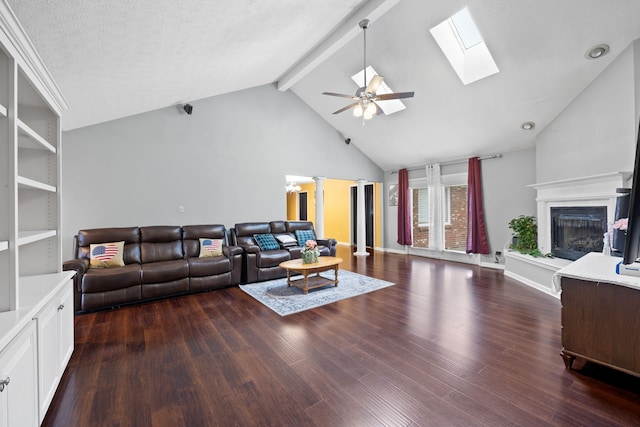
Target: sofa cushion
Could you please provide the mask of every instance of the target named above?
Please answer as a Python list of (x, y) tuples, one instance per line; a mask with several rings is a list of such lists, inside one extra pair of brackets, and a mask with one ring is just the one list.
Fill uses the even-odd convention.
[(200, 258), (211, 257), (215, 257), (222, 256), (223, 252), (222, 248), (223, 240), (221, 239), (200, 238), (200, 251), (199, 256)]
[(227, 257), (206, 257), (204, 258), (192, 258), (188, 259), (189, 271), (189, 277), (203, 277), (221, 274), (231, 271), (231, 263)]
[(315, 234), (313, 230), (295, 230), (296, 237), (298, 242), (298, 245), (302, 247), (305, 246), (306, 241), (309, 240), (314, 240), (316, 239)]
[(178, 260), (183, 258), (182, 233), (180, 226), (151, 226), (147, 227), (140, 227), (141, 245), (141, 260), (143, 264), (174, 260)]
[(189, 267), (187, 261), (180, 259), (181, 260), (176, 260), (148, 263), (143, 263), (141, 266), (141, 278), (142, 284), (150, 284), (168, 282), (189, 277)]
[(257, 256), (256, 263), (258, 268), (262, 268), (277, 267), (282, 262), (290, 260), (291, 258), (289, 251), (282, 249), (266, 251), (259, 252)]
[(272, 234), (255, 234), (253, 237), (256, 242), (262, 251), (267, 251), (280, 249), (280, 246)]
[(284, 233), (286, 234), (281, 234), (275, 235), (276, 240), (277, 240), (282, 248), (288, 248), (297, 246), (298, 242), (297, 241), (294, 237), (289, 234)]
[(271, 231), (269, 223), (239, 223), (234, 226), (233, 233), (234, 241), (232, 244), (244, 247), (251, 246), (255, 246), (255, 241), (253, 237), (256, 234), (260, 234), (271, 233)]
[(106, 228), (79, 230), (76, 241), (77, 247), (75, 248), (76, 258), (83, 258), (90, 259), (90, 244), (97, 244), (105, 242), (113, 242), (124, 241), (124, 264), (141, 263), (140, 246), (140, 232), (139, 227), (122, 227), (120, 228)]
[(98, 269), (88, 269), (82, 278), (81, 289), (82, 293), (88, 293), (105, 292), (120, 289), (128, 288), (140, 285), (141, 281), (140, 264), (131, 264), (120, 268)]
[(228, 246), (227, 237), (227, 232), (225, 226), (220, 224), (210, 224), (206, 225), (192, 225), (182, 226), (182, 237), (184, 257), (186, 259), (200, 256), (200, 238), (219, 239), (223, 240), (223, 247)]
[(124, 241), (116, 242), (90, 244), (89, 252), (90, 258), (90, 268), (103, 268), (124, 267)]

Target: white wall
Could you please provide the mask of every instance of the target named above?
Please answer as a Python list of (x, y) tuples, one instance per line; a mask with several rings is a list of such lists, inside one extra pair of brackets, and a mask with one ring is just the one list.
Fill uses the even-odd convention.
[[(286, 219), (285, 175), (318, 176), (343, 179), (363, 179), (382, 182), (382, 171), (353, 145), (346, 145), (341, 135), (331, 127), (291, 92), (280, 93), (272, 84), (192, 102), (194, 110), (192, 115), (180, 114), (175, 106), (63, 133), (63, 161), (62, 226), (64, 258), (71, 258), (73, 235), (83, 228), (144, 225), (180, 225), (209, 223), (224, 224), (229, 228), (239, 222)], [(178, 205), (184, 206), (184, 213), (178, 213)]]
[(635, 106), (636, 102), (635, 75), (640, 68), (635, 67), (636, 57), (634, 51), (640, 42), (636, 41), (624, 51), (538, 135), (536, 142), (536, 167), (537, 183), (541, 183), (613, 172), (633, 170), (638, 120), (638, 111)]

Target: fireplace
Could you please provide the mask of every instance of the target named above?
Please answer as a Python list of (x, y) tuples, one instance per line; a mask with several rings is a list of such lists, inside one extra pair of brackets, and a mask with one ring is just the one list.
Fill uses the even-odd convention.
[[(633, 173), (629, 172), (614, 172), (610, 173), (530, 185), (536, 191), (538, 234), (538, 244), (542, 253), (554, 253), (555, 243), (552, 243), (552, 231), (553, 225), (551, 215), (551, 210), (556, 208), (597, 207), (606, 207), (605, 224), (606, 228), (607, 221), (612, 222), (615, 217), (616, 202), (618, 198), (617, 188), (630, 187)], [(598, 228), (598, 245), (595, 250), (601, 251), (603, 235), (606, 229)], [(592, 235), (595, 237), (595, 230)], [(564, 257), (562, 254), (557, 257)]]
[(601, 252), (603, 248), (603, 235), (607, 230), (607, 206), (578, 206), (574, 207), (550, 207), (551, 221), (551, 252), (554, 256), (570, 260), (576, 260), (590, 252)]

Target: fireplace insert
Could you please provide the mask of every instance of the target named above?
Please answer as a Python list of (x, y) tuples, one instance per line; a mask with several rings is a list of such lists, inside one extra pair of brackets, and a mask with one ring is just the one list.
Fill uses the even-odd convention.
[(587, 207), (551, 207), (551, 238), (552, 248), (551, 253), (556, 257), (571, 260), (576, 260), (590, 252), (603, 252), (603, 236), (607, 229), (607, 206), (589, 206)]

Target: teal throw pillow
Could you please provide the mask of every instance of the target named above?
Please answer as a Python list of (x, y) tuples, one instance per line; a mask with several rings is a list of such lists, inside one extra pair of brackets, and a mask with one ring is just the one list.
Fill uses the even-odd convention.
[(296, 230), (295, 232), (298, 243), (299, 246), (303, 247), (305, 244), (307, 240), (316, 240), (315, 234), (313, 230)]
[(261, 250), (266, 251), (280, 249), (280, 245), (279, 244), (272, 234), (255, 234), (253, 237), (256, 242)]

